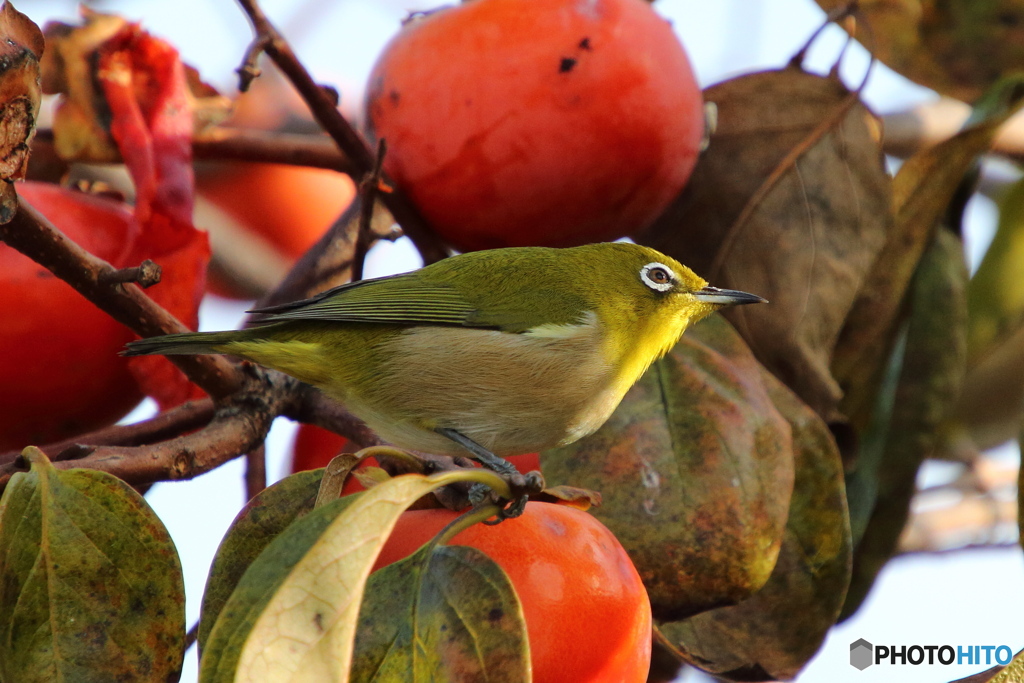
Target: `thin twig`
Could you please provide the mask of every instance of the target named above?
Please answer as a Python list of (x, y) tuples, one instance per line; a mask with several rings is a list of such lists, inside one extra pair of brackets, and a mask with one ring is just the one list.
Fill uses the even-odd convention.
[(145, 259), (139, 266), (123, 268), (112, 271), (106, 271), (99, 274), (96, 280), (102, 284), (123, 284), (134, 283), (145, 289), (160, 283), (162, 275), (162, 268), (150, 259)]
[[(362, 198), (357, 194), (354, 200), (323, 236), (299, 260), (277, 288), (257, 303), (257, 308), (270, 306), (306, 298), (322, 291), (351, 281), (358, 230), (363, 205)], [(372, 216), (371, 239), (370, 245), (378, 239), (394, 239), (402, 233), (393, 231), (394, 222), (389, 212), (377, 202)], [(256, 321), (259, 317), (253, 317), (250, 322)]]
[[(374, 166), (374, 156), (358, 133), (337, 109), (336, 98), (314, 81), (309, 73), (297, 58), (290, 46), (267, 18), (256, 0), (237, 0), (252, 23), (256, 38), (246, 54), (240, 73), (251, 80), (251, 74), (258, 71), (255, 67), (255, 55), (261, 49), (272, 59), (297, 90), (322, 128), (333, 138), (361, 177), (371, 173)], [(384, 195), (382, 201), (421, 253), (425, 263), (431, 263), (446, 257), (448, 252), (415, 207), (399, 187), (394, 192)]]
[(206, 160), (232, 160), (265, 163), (275, 163), (333, 170), (352, 176), (357, 174), (355, 166), (330, 138), (324, 135), (312, 135), (216, 127), (206, 130), (195, 136), (192, 141), (194, 158)]
[(802, 64), (809, 50), (824, 30), (834, 23), (836, 23), (848, 17), (856, 11), (858, 0), (852, 0), (844, 4), (837, 6), (827, 13), (826, 18), (810, 36), (790, 60), (790, 65), (798, 65)]
[[(66, 282), (113, 318), (144, 337), (190, 331), (180, 321), (149, 298), (137, 286), (104, 284), (100, 279), (118, 271), (107, 262), (89, 253), (69, 239), (23, 199), (19, 198), (18, 211), (10, 222), (0, 226), (0, 240), (32, 259)], [(193, 381), (215, 398), (230, 395), (240, 387), (241, 377), (237, 367), (225, 358), (218, 356), (172, 356), (172, 361)]]
[(259, 493), (267, 487), (266, 460), (266, 451), (265, 442), (260, 444), (257, 448), (250, 450), (246, 455), (246, 461), (245, 480), (247, 500), (251, 500)]
[(1001, 530), (1015, 526), (1017, 509), (1016, 500), (1004, 500), (986, 495), (966, 497), (953, 506), (915, 512), (910, 518), (900, 538), (899, 554), (944, 552), (969, 547), (973, 548), (1000, 545), (1007, 539)]
[(377, 197), (381, 190), (383, 160), (387, 150), (386, 141), (381, 139), (378, 144), (376, 160), (372, 172), (360, 182), (359, 193), (361, 200), (361, 208), (352, 262), (352, 281), (363, 280), (364, 274), (365, 258), (375, 239), (372, 223)]
[(192, 626), (186, 634), (184, 644), (184, 649), (186, 653), (197, 641), (199, 627), (199, 623), (197, 620)]
[(262, 74), (262, 70), (258, 66), (258, 60), (265, 50), (271, 39), (271, 36), (264, 32), (258, 30), (257, 34), (246, 49), (241, 66), (235, 70), (240, 75), (239, 88), (240, 92), (247, 92), (252, 82)]
[[(193, 158), (197, 160), (214, 161), (243, 161), (255, 163), (271, 163), (332, 170), (351, 176), (359, 176), (356, 168), (330, 137), (322, 134), (301, 134), (216, 126), (196, 133), (192, 139)], [(34, 146), (53, 145), (53, 129), (39, 129), (33, 141)], [(87, 163), (101, 161), (80, 155), (72, 161)], [(33, 147), (33, 156), (37, 151)]]
[[(902, 158), (906, 158), (922, 150), (942, 143), (959, 133), (968, 120), (971, 112), (971, 107), (965, 103), (949, 98), (942, 98), (936, 101), (919, 105), (907, 110), (888, 114), (882, 117), (884, 133), (883, 148), (886, 153)], [(1018, 162), (1024, 161), (1024, 111), (1011, 117), (1001, 126), (992, 143), (990, 152)]]
[[(141, 446), (165, 440), (186, 432), (201, 428), (209, 423), (214, 414), (214, 406), (210, 398), (187, 402), (144, 421), (128, 425), (115, 425), (69, 439), (39, 447), (53, 461), (78, 458), (84, 449), (92, 450), (97, 446)], [(17, 450), (0, 454), (0, 465), (12, 462), (21, 454)]]

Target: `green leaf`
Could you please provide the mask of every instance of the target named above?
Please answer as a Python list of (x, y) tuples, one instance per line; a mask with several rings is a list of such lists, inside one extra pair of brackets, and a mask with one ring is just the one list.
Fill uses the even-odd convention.
[(217, 550), (204, 592), (198, 636), (198, 644), (202, 652), (219, 614), (245, 572), (265, 548), (293, 522), (313, 510), (324, 471), (320, 469), (290, 475), (259, 493), (239, 512)]
[(786, 680), (793, 678), (819, 648), (839, 614), (850, 579), (851, 545), (841, 459), (829, 430), (816, 414), (777, 381), (768, 383), (773, 402), (790, 421), (794, 432), (796, 478), (785, 538), (771, 577), (759, 592), (739, 604), (704, 612), (684, 621), (659, 624), (661, 634), (685, 661), (725, 679), (740, 681)]
[(630, 556), (649, 593), (656, 617), (677, 618), (713, 607), (738, 602), (759, 590), (772, 572), (785, 528), (793, 482), (793, 445), (790, 426), (773, 405), (764, 381), (770, 378), (732, 327), (719, 316), (713, 316), (686, 333), (680, 343), (632, 388), (606, 424), (594, 434), (571, 445), (540, 454), (546, 479), (601, 491), (603, 504), (592, 513), (616, 535)]
[(358, 682), (487, 681), (494, 683), (519, 683), (531, 680), (529, 645), (521, 606), (509, 579), (502, 569), (481, 551), (467, 546), (436, 546), (428, 544), (414, 555), (377, 571), (370, 577), (360, 614), (351, 679)]
[(1012, 438), (1016, 435), (1024, 407), (1024, 278), (1020, 277), (1024, 269), (1024, 179), (1015, 184), (999, 203), (1000, 217), (995, 236), (968, 288), (969, 328), (969, 370), (960, 400), (953, 415), (966, 431), (979, 449), (991, 448)]
[(31, 463), (30, 472), (13, 475), (0, 502), (0, 680), (21, 683), (64, 681), (177, 681), (184, 654), (184, 587), (179, 558), (168, 532), (142, 497), (121, 480), (102, 472), (80, 469), (57, 471), (40, 450), (29, 447), (24, 453)]

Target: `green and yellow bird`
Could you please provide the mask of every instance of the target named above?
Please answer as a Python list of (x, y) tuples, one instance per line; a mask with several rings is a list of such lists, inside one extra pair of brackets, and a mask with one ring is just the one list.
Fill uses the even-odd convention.
[(723, 307), (765, 301), (756, 295), (714, 288), (679, 262), (650, 248), (630, 243), (602, 243), (563, 249), (532, 247), (498, 249), (458, 255), (410, 273), (346, 284), (306, 300), (263, 309), (259, 326), (239, 331), (176, 334), (130, 342), (125, 354), (230, 354), (274, 368), (322, 389), (367, 423), (381, 438), (399, 447), (439, 454), (472, 454), (479, 459), (537, 451), (573, 442), (599, 429), (644, 370), (675, 345), (688, 325)]

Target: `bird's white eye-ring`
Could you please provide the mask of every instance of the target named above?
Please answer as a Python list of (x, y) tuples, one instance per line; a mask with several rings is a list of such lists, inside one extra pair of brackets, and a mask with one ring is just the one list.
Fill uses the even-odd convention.
[(676, 274), (667, 266), (657, 262), (653, 262), (643, 266), (640, 270), (640, 276), (645, 285), (656, 291), (667, 291), (673, 288), (676, 280)]

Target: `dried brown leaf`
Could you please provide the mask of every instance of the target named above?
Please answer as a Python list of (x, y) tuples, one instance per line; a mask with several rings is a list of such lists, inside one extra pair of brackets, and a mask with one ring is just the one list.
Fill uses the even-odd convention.
[(1010, 80), (993, 89), (975, 112), (976, 122), (954, 137), (941, 144), (918, 153), (903, 164), (893, 181), (893, 205), (896, 219), (886, 245), (873, 265), (868, 280), (871, 286), (865, 288), (851, 309), (834, 352), (832, 370), (844, 391), (842, 411), (860, 431), (865, 429), (872, 413), (881, 373), (889, 357), (904, 305), (905, 296), (922, 254), (930, 243), (955, 191), (980, 154), (988, 150), (1000, 125), (1019, 108), (1024, 100), (1024, 81)]
[(670, 619), (744, 599), (761, 588), (773, 569), (787, 515), (793, 478), (792, 447), (789, 425), (773, 406), (765, 388), (760, 366), (732, 327), (717, 315), (686, 334), (669, 356), (655, 364), (629, 393), (606, 424), (596, 433), (572, 445), (540, 454), (547, 481), (565, 481), (602, 492), (603, 502), (592, 514), (612, 530), (630, 555), (649, 592), (655, 614)]
[(831, 353), (848, 312), (890, 228), (891, 184), (883, 166), (878, 120), (837, 79), (811, 75), (792, 65), (786, 69), (745, 75), (706, 89), (704, 99), (717, 105), (719, 125), (687, 188), (663, 217), (639, 240), (673, 255), (719, 286), (754, 292), (771, 300), (769, 306), (739, 307), (727, 313), (758, 359), (828, 421), (836, 419), (841, 390), (829, 371)]
[(545, 488), (539, 495), (533, 495), (529, 498), (534, 501), (566, 505), (580, 510), (587, 511), (595, 507), (600, 507), (602, 503), (602, 497), (600, 493), (593, 490), (571, 486), (561, 485)]
[[(945, 2), (914, 0), (859, 0), (856, 23), (843, 24), (848, 28), (855, 27), (854, 35), (882, 62), (904, 76), (937, 92), (969, 102), (974, 101), (1002, 75), (1021, 70), (1024, 65), (1024, 3), (1020, 0), (949, 0)], [(849, 4), (849, 0), (816, 0), (826, 12)]]

